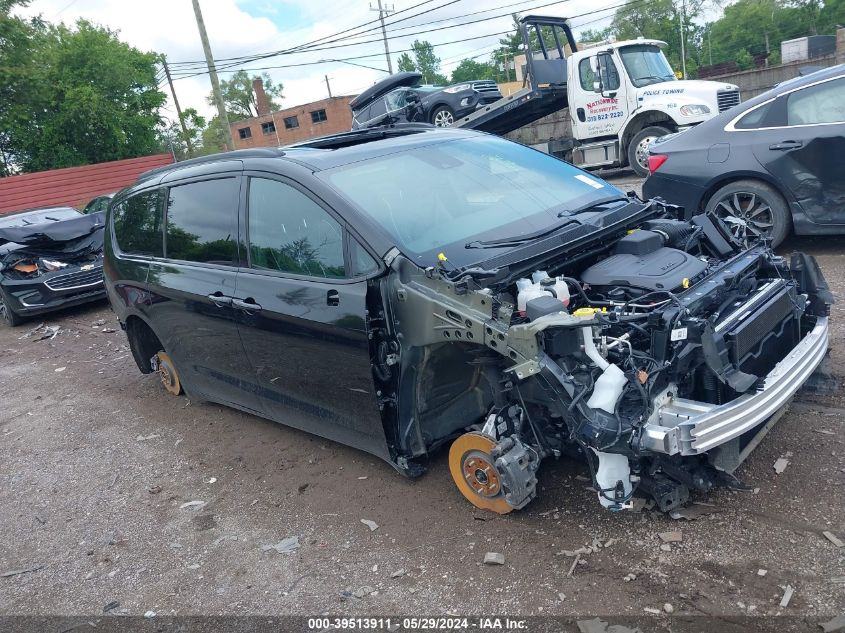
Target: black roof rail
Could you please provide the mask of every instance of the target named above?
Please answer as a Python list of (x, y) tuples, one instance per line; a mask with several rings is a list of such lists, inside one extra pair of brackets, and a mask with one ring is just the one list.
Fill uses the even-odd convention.
[(266, 148), (260, 148), (244, 149), (227, 152), (212, 154), (177, 162), (150, 170), (141, 174), (138, 178), (138, 182), (185, 167), (227, 160), (235, 160), (243, 158), (276, 158), (284, 156), (285, 152), (280, 148)]
[(336, 149), (390, 137), (406, 135), (431, 130), (436, 127), (426, 123), (397, 123), (356, 129), (351, 131), (304, 141), (293, 145), (286, 146), (286, 149), (310, 148), (315, 149)]

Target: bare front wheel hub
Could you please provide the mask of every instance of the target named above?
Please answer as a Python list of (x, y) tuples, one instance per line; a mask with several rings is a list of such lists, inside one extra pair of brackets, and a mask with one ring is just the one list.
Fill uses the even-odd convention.
[(476, 493), (485, 497), (493, 497), (499, 493), (501, 488), (499, 477), (494, 464), (490, 462), (488, 456), (481, 453), (470, 454), (465, 457), (463, 465), (463, 471), (464, 477), (468, 484)]

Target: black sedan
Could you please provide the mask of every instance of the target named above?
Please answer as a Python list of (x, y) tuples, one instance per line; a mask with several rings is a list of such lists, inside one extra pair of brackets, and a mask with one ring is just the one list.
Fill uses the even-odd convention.
[(644, 197), (660, 197), (684, 207), (690, 216), (701, 210), (721, 216), (737, 236), (744, 239), (765, 236), (777, 247), (792, 230), (798, 235), (845, 233), (845, 125), (845, 65), (839, 65), (788, 81), (687, 131), (658, 140), (650, 148), (650, 175), (643, 187)]
[(444, 87), (417, 85), (422, 78), (422, 74), (415, 72), (396, 73), (376, 84), (358, 96), (350, 104), (353, 114), (353, 129), (382, 125), (387, 118), (400, 123), (410, 122), (429, 123), (439, 127), (450, 127), (455, 120), (471, 114), (478, 108), (502, 99), (496, 82), (489, 80), (482, 80), (462, 83)]
[(102, 264), (104, 213), (82, 214), (70, 207), (55, 207), (14, 213), (0, 218), (0, 321), (11, 326), (19, 325), (26, 317), (105, 298)]

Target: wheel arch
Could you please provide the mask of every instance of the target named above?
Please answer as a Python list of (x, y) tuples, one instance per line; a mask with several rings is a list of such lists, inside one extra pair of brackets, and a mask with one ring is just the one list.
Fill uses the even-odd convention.
[(150, 360), (155, 354), (164, 349), (160, 339), (151, 326), (140, 316), (133, 314), (127, 317), (125, 321), (125, 329), (133, 357), (140, 371), (145, 374), (152, 373), (153, 369)]
[(623, 153), (627, 152), (628, 145), (631, 139), (639, 132), (643, 129), (652, 125), (664, 127), (670, 130), (670, 132), (677, 132), (678, 126), (676, 122), (665, 112), (658, 110), (649, 110), (640, 112), (633, 117), (624, 130), (622, 135), (620, 152)]
[(721, 188), (732, 183), (744, 180), (751, 180), (760, 182), (773, 188), (783, 199), (786, 203), (791, 215), (792, 213), (792, 204), (793, 200), (783, 188), (780, 183), (766, 174), (750, 171), (732, 171), (719, 175), (708, 183), (703, 193), (698, 202), (698, 206), (697, 211), (703, 211), (711, 197)]

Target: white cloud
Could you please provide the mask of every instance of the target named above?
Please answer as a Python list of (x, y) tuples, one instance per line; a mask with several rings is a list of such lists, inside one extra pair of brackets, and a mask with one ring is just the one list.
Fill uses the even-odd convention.
[[(291, 0), (281, 3), (264, 0), (201, 0), (204, 19), (215, 58), (222, 59), (288, 48), (331, 35), (377, 18), (377, 13), (369, 11), (363, 0), (338, 0), (330, 5), (309, 0)], [(49, 21), (71, 22), (83, 18), (119, 31), (121, 39), (140, 49), (165, 53), (170, 62), (198, 61), (204, 58), (191, 3), (187, 0), (146, 0), (142, 3), (111, 0), (77, 0), (68, 6), (68, 0), (34, 0), (25, 13), (40, 14)], [(468, 40), (435, 49), (447, 74), (465, 57), (491, 51), (499, 37), (474, 38), (510, 29), (512, 22), (510, 16), (455, 28), (449, 28), (414, 36), (414, 31), (450, 26), (459, 15), (493, 8), (483, 0), (463, 0), (387, 27), (389, 31), (442, 19), (450, 21), (393, 32), (403, 36), (389, 41), (394, 65), (400, 49), (409, 48), (415, 37), (436, 43)], [(325, 75), (329, 76), (333, 94), (354, 94), (383, 77), (384, 73), (343, 63), (330, 63), (267, 70), (272, 79), (285, 85), (284, 108), (327, 97)], [(356, 41), (375, 40), (369, 43), (275, 57), (249, 63), (246, 68), (268, 67), (370, 55), (375, 56), (350, 61), (378, 68), (386, 68), (380, 29), (376, 29)], [(192, 107), (209, 116), (215, 111), (205, 102), (211, 86), (208, 76), (204, 74), (174, 82), (182, 108)], [(598, 8), (589, 0), (570, 0), (530, 12), (554, 15), (574, 15)], [(536, 0), (458, 20), (466, 21), (533, 7), (544, 3)], [(388, 22), (446, 4), (448, 0), (435, 0), (429, 4), (389, 18)], [(415, 5), (418, 0), (401, 0), (394, 3), (396, 11)], [(614, 6), (614, 0), (604, 0), (600, 6)], [(278, 25), (292, 22), (293, 28), (283, 29)], [(514, 3), (502, 0), (493, 6), (502, 6)], [(168, 113), (175, 119), (175, 112), (170, 104)], [(575, 24), (595, 18), (575, 19)], [(377, 23), (364, 28), (375, 28)]]

